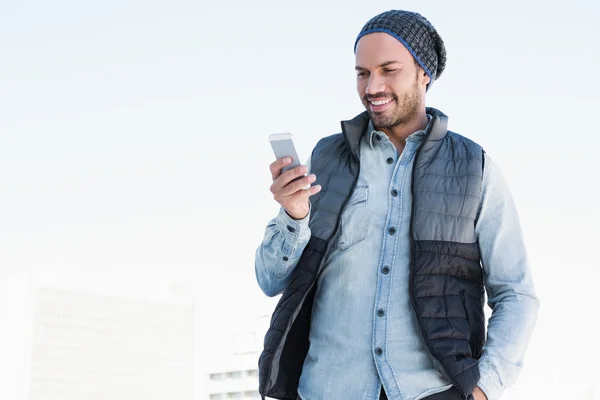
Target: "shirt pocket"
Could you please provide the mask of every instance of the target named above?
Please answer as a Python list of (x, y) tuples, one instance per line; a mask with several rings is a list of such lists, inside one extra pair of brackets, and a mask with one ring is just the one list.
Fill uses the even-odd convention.
[(340, 233), (336, 247), (340, 250), (344, 250), (365, 239), (367, 232), (367, 210), (368, 190), (368, 186), (357, 186), (351, 196), (341, 217)]

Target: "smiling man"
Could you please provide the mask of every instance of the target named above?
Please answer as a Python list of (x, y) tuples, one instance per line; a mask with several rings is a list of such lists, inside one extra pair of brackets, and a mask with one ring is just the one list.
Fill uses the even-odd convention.
[[(290, 160), (280, 159), (271, 164), (273, 198), (282, 206), (279, 215), (267, 225), (264, 240), (257, 250), (255, 266), (258, 283), (267, 296), (283, 294), (275, 310), (259, 362), (261, 395), (279, 399), (325, 400), (400, 399), (405, 400), (496, 399), (517, 379), (536, 319), (538, 306), (517, 214), (510, 192), (499, 170), (480, 145), (447, 129), (448, 117), (438, 110), (426, 107), (426, 93), (446, 67), (445, 45), (433, 26), (420, 14), (395, 9), (374, 17), (362, 29), (355, 42), (357, 91), (367, 111), (342, 124), (342, 133), (323, 138), (314, 149), (309, 164), (281, 173)], [(493, 314), (486, 325), (483, 308), (485, 291)]]

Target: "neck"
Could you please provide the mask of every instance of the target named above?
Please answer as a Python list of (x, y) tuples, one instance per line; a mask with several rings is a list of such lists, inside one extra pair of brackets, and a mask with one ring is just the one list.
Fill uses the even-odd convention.
[(385, 133), (390, 139), (394, 139), (400, 141), (405, 142), (408, 137), (409, 136), (417, 131), (425, 129), (428, 123), (428, 119), (425, 108), (422, 108), (416, 116), (416, 117), (409, 121), (405, 123), (388, 128), (382, 128), (381, 131)]
[(422, 108), (416, 116), (416, 117), (411, 120), (399, 125), (388, 128), (379, 129), (388, 136), (397, 149), (400, 154), (405, 146), (407, 138), (412, 134), (420, 130), (425, 129), (428, 123), (428, 119), (425, 108)]

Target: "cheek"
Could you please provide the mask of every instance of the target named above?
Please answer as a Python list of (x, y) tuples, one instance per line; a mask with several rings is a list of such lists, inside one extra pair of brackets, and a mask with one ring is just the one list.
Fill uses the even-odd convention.
[(364, 96), (366, 92), (366, 83), (364, 79), (357, 79), (357, 92), (360, 98), (362, 99)]
[(397, 95), (401, 95), (401, 94), (411, 90), (415, 84), (415, 80), (411, 81), (409, 79), (399, 78), (401, 79), (396, 79), (388, 81), (388, 88)]
[(408, 81), (405, 74), (397, 74), (399, 75), (389, 77), (386, 81), (386, 85), (391, 88), (394, 89), (400, 89), (407, 86)]

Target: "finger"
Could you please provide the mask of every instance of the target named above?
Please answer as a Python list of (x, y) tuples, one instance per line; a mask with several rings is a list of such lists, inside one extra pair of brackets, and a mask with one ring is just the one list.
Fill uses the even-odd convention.
[(301, 190), (306, 190), (306, 187), (316, 181), (316, 177), (314, 174), (310, 174), (310, 175), (303, 177), (300, 179), (295, 180), (291, 182), (287, 185), (282, 188), (279, 194), (284, 197), (292, 195)]
[(320, 192), (323, 186), (320, 185), (314, 185), (307, 189), (300, 190), (293, 194), (289, 196), (278, 200), (285, 200), (285, 203), (290, 204), (297, 204), (307, 200), (312, 196)]
[(313, 186), (312, 186), (308, 189), (302, 191), (301, 194), (301, 195), (306, 197), (307, 198), (308, 198), (320, 192), (322, 188), (322, 186), (320, 185), (315, 185)]
[(272, 163), (270, 165), (270, 169), (272, 177), (273, 180), (277, 179), (281, 173), (281, 169), (292, 162), (292, 159), (289, 157), (284, 157), (278, 159)]
[(308, 167), (304, 165), (299, 166), (291, 169), (281, 174), (279, 178), (278, 178), (281, 182), (283, 187), (285, 186), (295, 179), (299, 178), (300, 177), (308, 172)]
[(306, 191), (308, 195), (308, 197), (310, 197), (320, 192), (322, 188), (322, 186), (320, 185), (315, 185), (313, 186), (312, 186), (308, 189)]
[(299, 166), (283, 173), (278, 177), (274, 180), (272, 187), (272, 192), (275, 193), (279, 192), (283, 188), (288, 185), (291, 181), (305, 174), (309, 169), (305, 166)]

